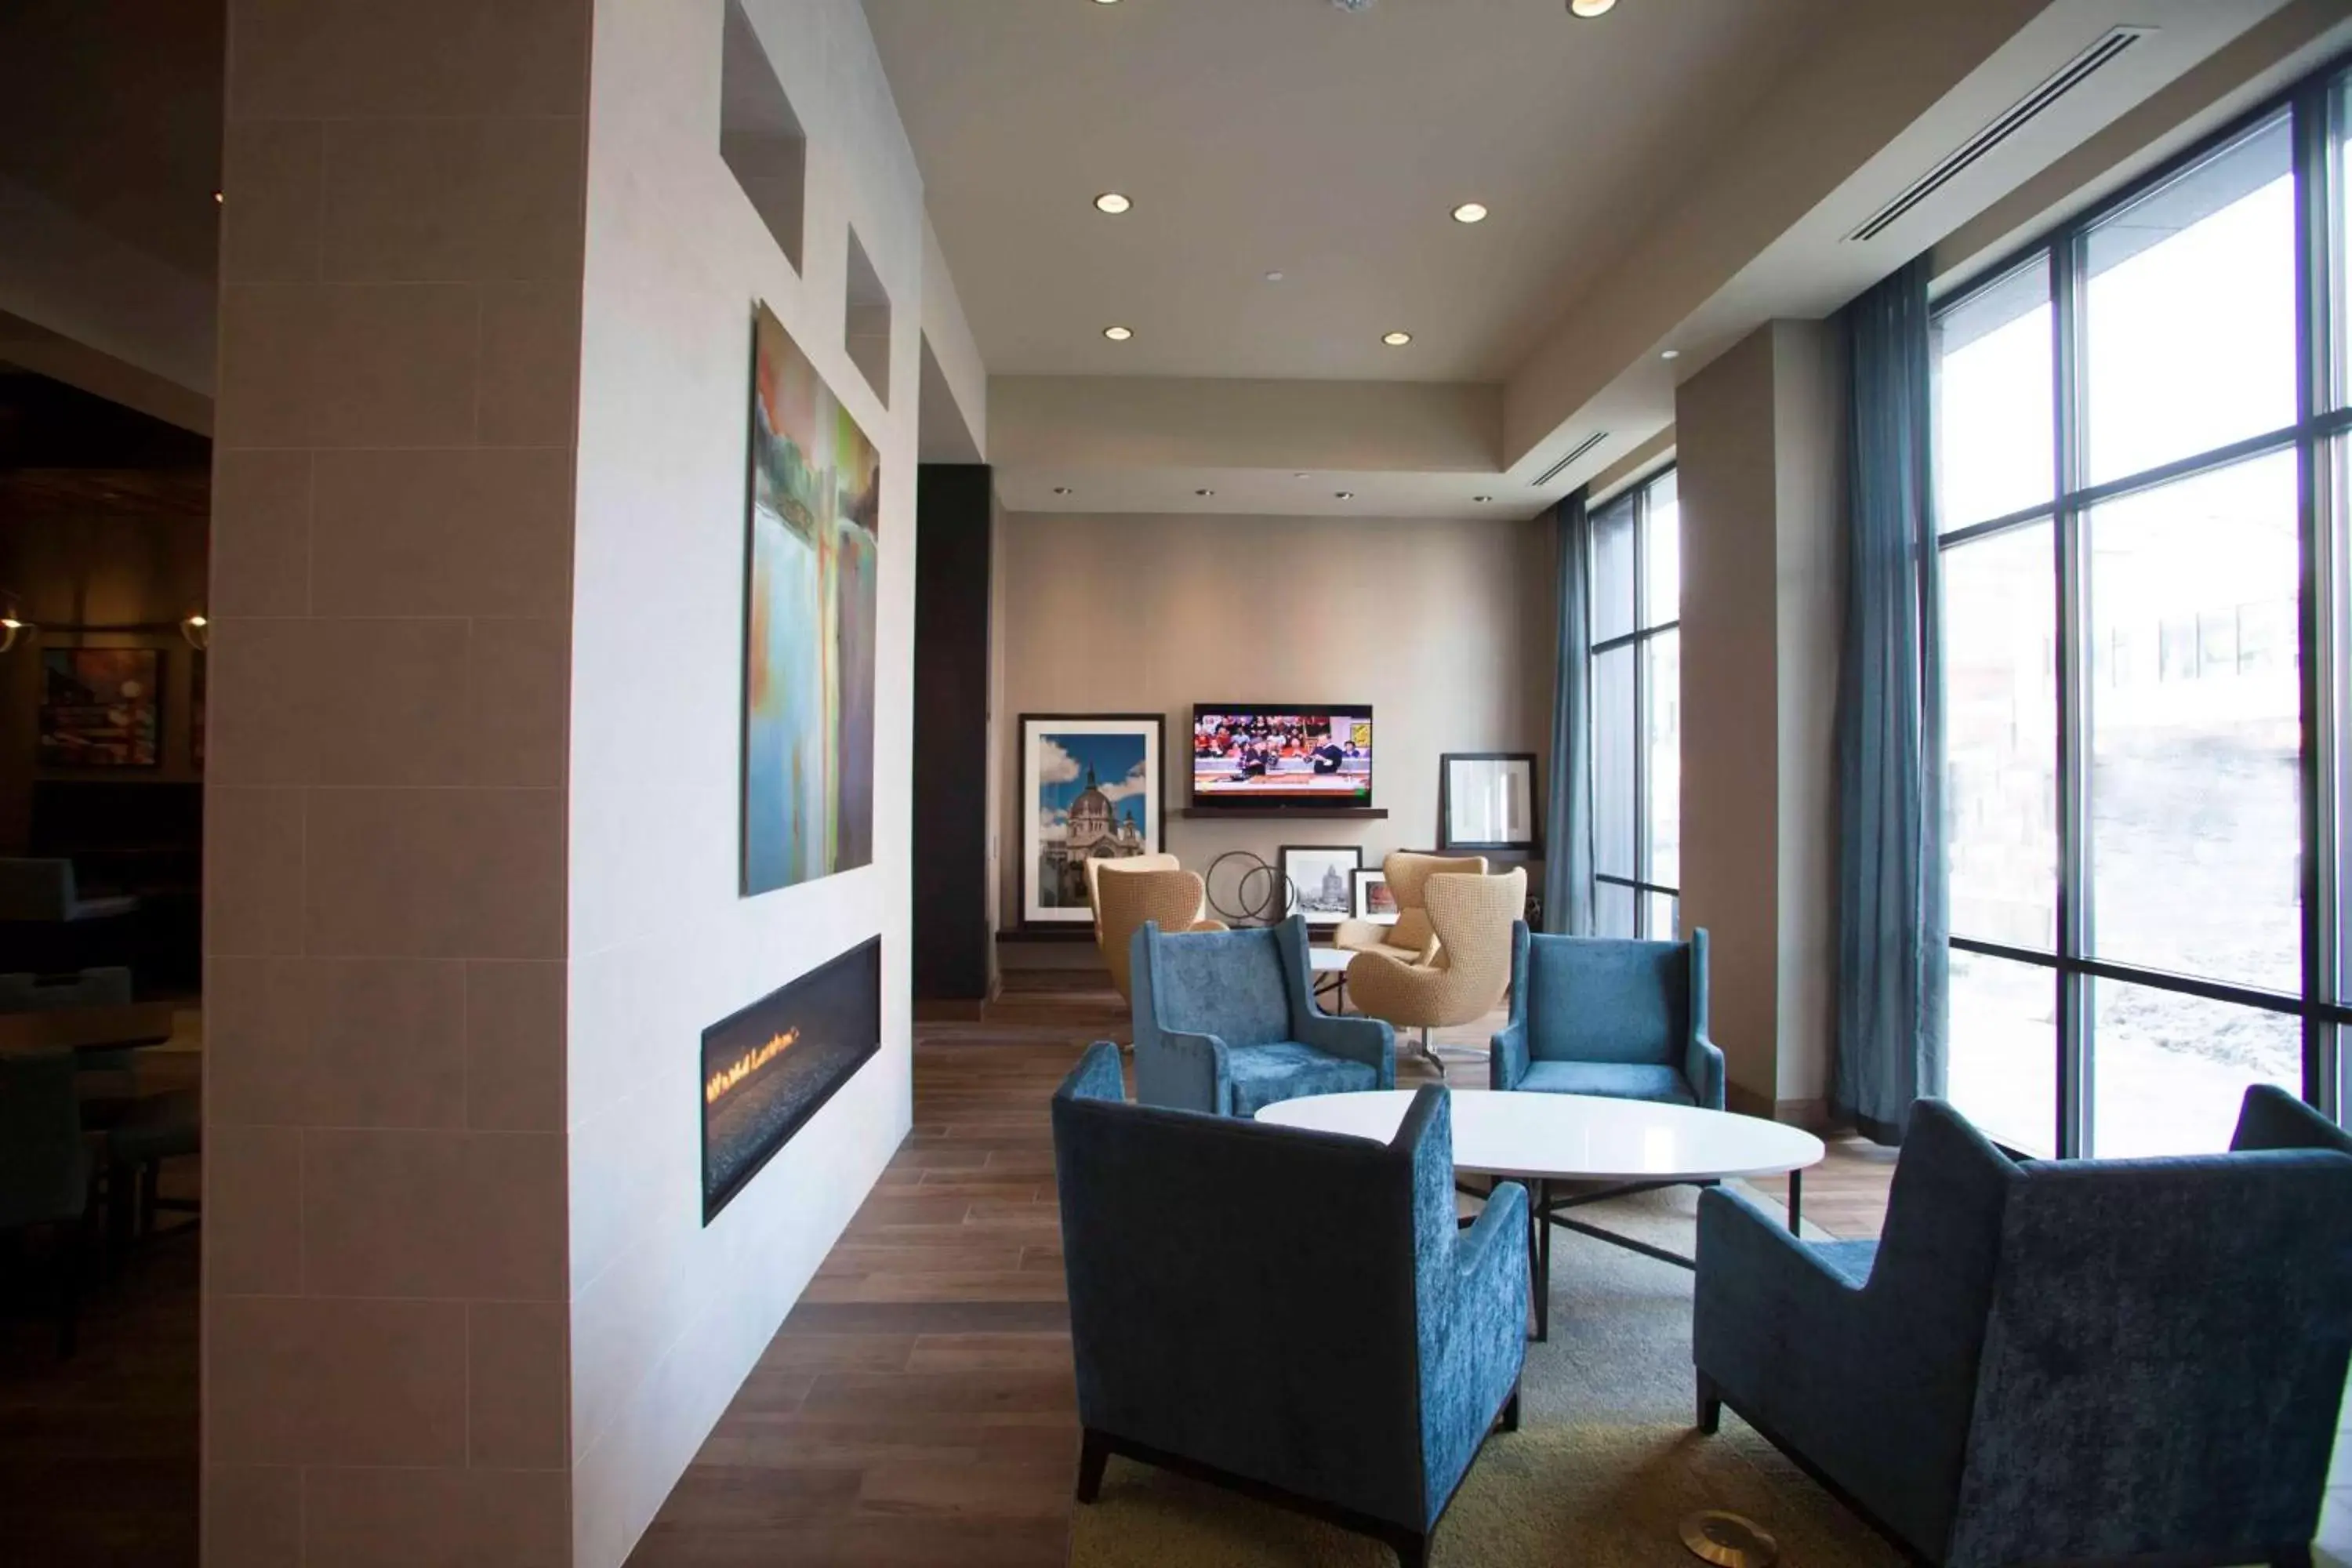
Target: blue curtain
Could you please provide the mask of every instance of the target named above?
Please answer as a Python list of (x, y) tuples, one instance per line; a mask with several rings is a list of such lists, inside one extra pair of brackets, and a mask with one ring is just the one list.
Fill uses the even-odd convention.
[(1837, 719), (1839, 804), (1837, 1034), (1833, 1099), (1862, 1132), (1880, 1142), (1900, 1142), (1916, 1098), (1944, 1093), (1946, 1075), (1947, 906), (1940, 783), (1942, 751), (1930, 465), (1931, 381), (1927, 262), (1924, 256), (1853, 303), (1843, 313), (1848, 367), (1845, 619)]
[(1591, 769), (1591, 534), (1586, 489), (1580, 487), (1556, 508), (1558, 637), (1546, 822), (1543, 913), (1547, 931), (1588, 936), (1595, 932), (1593, 798)]

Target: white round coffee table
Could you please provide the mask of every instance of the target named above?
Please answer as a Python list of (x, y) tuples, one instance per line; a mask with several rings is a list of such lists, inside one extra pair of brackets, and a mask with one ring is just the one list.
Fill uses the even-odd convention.
[(1331, 947), (1309, 947), (1308, 953), (1311, 980), (1318, 1001), (1327, 996), (1333, 998), (1329, 1010), (1335, 1013), (1344, 1011), (1346, 974), (1355, 954), (1352, 951)]
[[(1790, 1184), (1789, 1225), (1793, 1233), (1801, 1225), (1801, 1171), (1825, 1157), (1822, 1141), (1801, 1129), (1758, 1118), (1676, 1105), (1538, 1092), (1465, 1091), (1451, 1096), (1453, 1159), (1456, 1173), (1517, 1180), (1530, 1186), (1537, 1339), (1547, 1337), (1550, 1226), (1556, 1224), (1687, 1268), (1694, 1260), (1567, 1216), (1563, 1211), (1612, 1197), (1674, 1185), (1786, 1173)], [(1384, 1142), (1392, 1139), (1417, 1091), (1396, 1089), (1321, 1095), (1276, 1102), (1260, 1109), (1255, 1119), (1271, 1124), (1362, 1137)], [(1554, 1182), (1601, 1186), (1555, 1198), (1550, 1189)]]

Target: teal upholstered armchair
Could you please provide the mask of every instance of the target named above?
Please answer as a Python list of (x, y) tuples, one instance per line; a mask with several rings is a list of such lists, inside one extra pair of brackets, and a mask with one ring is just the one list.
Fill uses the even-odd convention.
[(2352, 1346), (2352, 1139), (2282, 1091), (2264, 1085), (2248, 1092), (2233, 1153), (2188, 1158), (2013, 1163), (1941, 1100), (1917, 1101), (1895, 1178), (1882, 1241), (1807, 1244), (1743, 1197), (1719, 1188), (1700, 1197), (1694, 1337), (1701, 1427), (1711, 1431), (1726, 1404), (1802, 1464), (1916, 1561), (1967, 1568), (2041, 1563), (2309, 1563)]
[(1132, 937), (1130, 971), (1138, 1100), (1145, 1103), (1246, 1118), (1266, 1104), (1309, 1095), (1394, 1088), (1394, 1031), (1380, 1020), (1327, 1015), (1313, 1000), (1303, 919), (1295, 915), (1276, 927), (1227, 931), (1169, 933), (1148, 922)]
[(1097, 1043), (1054, 1097), (1052, 1121), (1083, 1449), (1076, 1494), (1094, 1502), (1113, 1453), (1235, 1488), (1389, 1542), (1407, 1568), (1425, 1564), (1428, 1540), (1491, 1430), (1516, 1427), (1528, 1289), (1525, 1190), (1505, 1183), (1467, 1230), (1456, 1226), (1447, 1090), (1422, 1088), (1390, 1143), (1125, 1103), (1116, 1047)]
[(1658, 1101), (1721, 1110), (1726, 1102), (1723, 1053), (1707, 1039), (1707, 932), (1696, 929), (1685, 942), (1643, 942), (1535, 934), (1523, 921), (1515, 926), (1508, 1023), (1491, 1041), (1490, 1088)]

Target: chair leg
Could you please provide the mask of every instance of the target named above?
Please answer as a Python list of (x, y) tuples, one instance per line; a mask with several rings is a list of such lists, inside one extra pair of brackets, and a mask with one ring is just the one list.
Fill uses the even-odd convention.
[(2273, 1568), (2313, 1568), (2313, 1553), (2309, 1543), (2299, 1543), (2274, 1551), (2269, 1558)]
[(1399, 1530), (1390, 1536), (1388, 1542), (1397, 1554), (1400, 1568), (1427, 1568), (1429, 1558), (1429, 1539), (1426, 1534)]
[(1423, 1026), (1420, 1031), (1419, 1053), (1423, 1059), (1434, 1069), (1442, 1081), (1447, 1080), (1446, 1066), (1434, 1051), (1429, 1026)]
[(79, 1325), (87, 1225), (87, 1218), (81, 1225), (58, 1225), (53, 1240), (60, 1254), (58, 1259), (58, 1353), (60, 1360), (70, 1360), (78, 1351)]
[(1083, 1434), (1079, 1469), (1075, 1493), (1076, 1501), (1082, 1504), (1092, 1504), (1097, 1500), (1109, 1453), (1108, 1446), (1100, 1434), (1088, 1427)]
[(1515, 1383), (1511, 1394), (1503, 1406), (1498, 1422), (1499, 1429), (1507, 1433), (1519, 1431), (1521, 1421), (1521, 1389), (1519, 1384)]
[(156, 1230), (162, 1161), (148, 1161), (141, 1166), (135, 1236), (142, 1241), (151, 1237)]
[(1696, 1375), (1696, 1424), (1698, 1431), (1712, 1436), (1719, 1431), (1722, 1399), (1715, 1384), (1702, 1373)]

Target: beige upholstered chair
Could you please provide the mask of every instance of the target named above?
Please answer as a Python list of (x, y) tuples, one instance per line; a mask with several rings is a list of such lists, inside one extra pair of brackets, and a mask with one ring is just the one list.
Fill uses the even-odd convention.
[(1360, 951), (1348, 966), (1348, 992), (1357, 1010), (1403, 1029), (1418, 1028), (1422, 1057), (1444, 1073), (1428, 1041), (1431, 1029), (1475, 1022), (1501, 1004), (1510, 979), (1513, 924), (1525, 916), (1526, 871), (1516, 868), (1497, 877), (1454, 873), (1430, 876), (1421, 887), (1433, 934), (1430, 960), (1417, 963), (1380, 949)]
[(1146, 921), (1157, 921), (1163, 931), (1174, 933), (1226, 931), (1223, 921), (1200, 917), (1205, 893), (1202, 876), (1177, 868), (1142, 871), (1121, 870), (1099, 879), (1096, 888), (1097, 940), (1118, 992), (1130, 1002), (1129, 950), (1133, 935)]
[[(1099, 889), (1101, 875), (1106, 869), (1118, 873), (1139, 871), (1173, 871), (1181, 868), (1181, 863), (1175, 855), (1161, 853), (1107, 859), (1089, 858), (1082, 862), (1087, 885), (1089, 908), (1094, 917), (1094, 932), (1098, 947), (1103, 947), (1103, 930)], [(1199, 914), (1206, 914), (1204, 891), (1203, 906)]]
[(1452, 858), (1409, 852), (1393, 852), (1385, 857), (1382, 868), (1400, 913), (1392, 925), (1351, 919), (1339, 924), (1331, 944), (1344, 950), (1381, 952), (1408, 963), (1427, 963), (1435, 958), (1435, 939), (1423, 894), (1427, 882), (1433, 875), (1486, 875), (1489, 863), (1481, 857)]

